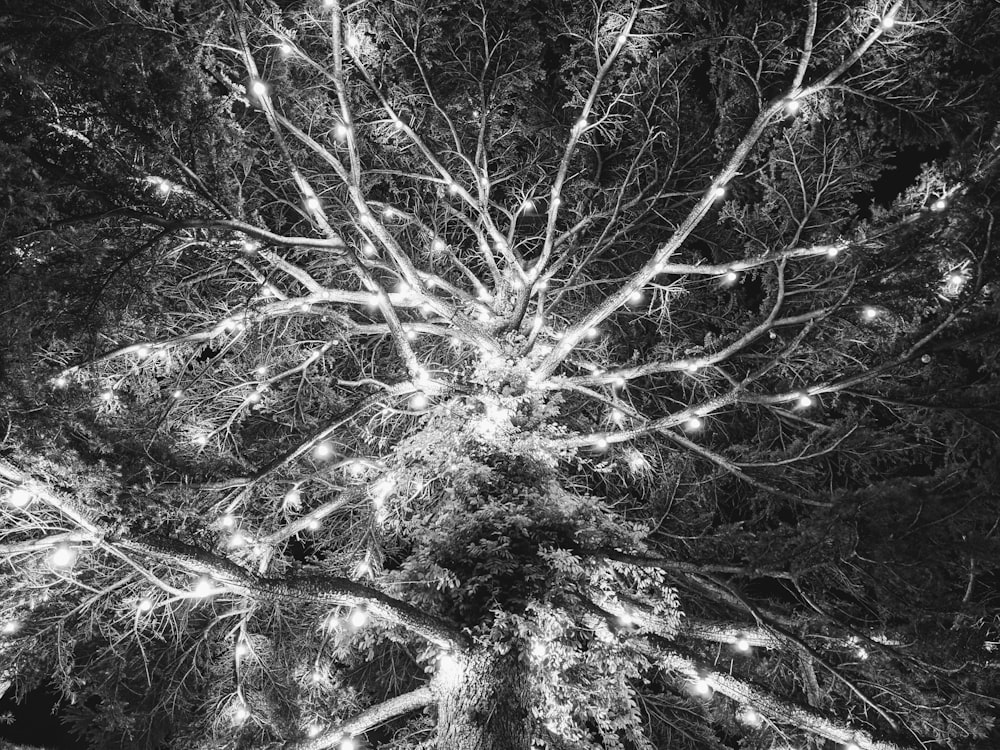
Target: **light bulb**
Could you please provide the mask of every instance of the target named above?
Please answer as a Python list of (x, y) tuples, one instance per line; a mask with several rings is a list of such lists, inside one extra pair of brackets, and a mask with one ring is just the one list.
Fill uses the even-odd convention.
[(316, 518), (310, 518), (307, 524), (307, 529), (311, 531), (315, 531), (321, 529), (321, 521)]
[(727, 285), (731, 285), (736, 283), (739, 279), (739, 275), (734, 271), (730, 271), (724, 275), (724, 281)]
[(53, 551), (49, 559), (53, 567), (63, 569), (72, 567), (76, 559), (76, 553), (74, 549), (68, 545), (64, 544), (60, 544)]
[(355, 567), (355, 574), (360, 577), (363, 576), (371, 575), (373, 571), (371, 565), (366, 561), (360, 561)]
[(257, 80), (252, 83), (251, 88), (254, 95), (260, 98), (262, 98), (266, 96), (268, 90), (266, 84), (261, 81)]
[(301, 494), (297, 488), (292, 488), (284, 495), (284, 505), (296, 508), (301, 505)]
[(740, 721), (744, 724), (751, 727), (759, 727), (762, 722), (762, 717), (756, 710), (750, 707), (746, 707), (740, 714)]
[(328, 442), (324, 441), (315, 446), (314, 455), (317, 459), (324, 460), (330, 458), (333, 454), (333, 446)]
[(712, 689), (710, 683), (705, 678), (698, 678), (692, 683), (692, 688), (695, 693), (699, 695), (706, 696), (710, 694)]
[(423, 392), (419, 391), (410, 396), (409, 403), (410, 407), (415, 410), (421, 410), (426, 408), (429, 402), (427, 397)]
[(633, 616), (627, 611), (623, 611), (616, 618), (618, 623), (623, 626), (631, 626), (635, 624), (635, 620)]
[(179, 389), (172, 390), (171, 396), (174, 400), (178, 400), (182, 398), (184, 394), (183, 390)]
[(136, 350), (136, 355), (140, 358), (146, 358), (150, 355), (151, 351), (149, 347), (145, 345), (140, 345)]
[(797, 403), (800, 408), (807, 408), (813, 405), (814, 400), (809, 394), (803, 394), (799, 396)]
[(557, 196), (553, 196), (551, 201), (551, 205), (556, 208), (558, 208), (561, 204), (561, 199)]
[(936, 212), (943, 211), (947, 206), (947, 202), (944, 198), (940, 198), (931, 203), (931, 209)]
[(137, 610), (141, 613), (145, 613), (151, 611), (154, 605), (152, 600), (148, 598), (141, 598), (137, 604)]
[(700, 430), (703, 426), (703, 420), (697, 416), (693, 416), (685, 422), (685, 428), (690, 431), (695, 431)]
[(606, 438), (602, 436), (599, 436), (594, 439), (593, 444), (594, 449), (599, 451), (603, 451), (608, 448), (609, 444)]
[(878, 311), (875, 307), (868, 306), (863, 309), (863, 315), (867, 320), (872, 320), (878, 316)]
[(800, 109), (800, 102), (795, 99), (788, 99), (785, 103), (785, 110), (788, 115), (794, 115), (798, 113)]
[(18, 508), (24, 508), (29, 504), (32, 498), (32, 494), (26, 489), (22, 487), (18, 487), (13, 489), (7, 496), (6, 500), (11, 505)]
[(619, 45), (623, 45), (627, 43), (628, 39), (628, 35), (623, 33), (618, 35), (617, 40), (616, 40)]
[(368, 620), (368, 612), (362, 608), (355, 608), (351, 613), (349, 617), (349, 623), (356, 628), (360, 628), (367, 624)]
[(642, 291), (636, 290), (630, 294), (628, 300), (629, 304), (633, 305), (637, 305), (641, 304), (644, 300), (644, 295)]
[(856, 651), (856, 655), (858, 659), (863, 661), (868, 659), (869, 655), (868, 651), (863, 647), (859, 647)]
[(749, 641), (746, 637), (741, 635), (736, 638), (734, 642), (734, 650), (741, 652), (748, 652), (750, 649), (750, 645)]
[(536, 208), (534, 200), (529, 198), (523, 201), (521, 205), (521, 210), (525, 213), (533, 214), (535, 212)]
[(321, 207), (321, 204), (319, 200), (316, 196), (309, 196), (306, 200), (306, 205), (309, 210), (315, 212), (319, 211)]
[(347, 737), (341, 741), (340, 746), (340, 750), (356, 750), (357, 745), (353, 738)]
[(850, 741), (844, 745), (844, 750), (861, 750), (861, 748), (856, 742)]
[(726, 188), (721, 186), (715, 188), (712, 193), (713, 197), (718, 200), (724, 198), (727, 192)]
[(888, 30), (894, 27), (896, 22), (894, 16), (887, 16), (883, 18), (880, 25), (883, 30)]
[(578, 133), (580, 133), (587, 128), (588, 123), (586, 118), (579, 118), (574, 125), (574, 130)]
[(283, 56), (287, 56), (291, 54), (293, 50), (292, 46), (286, 42), (282, 42), (279, 46), (279, 50)]
[(826, 253), (829, 258), (835, 258), (839, 253), (841, 249), (837, 246), (832, 246), (827, 249)]
[(612, 422), (619, 426), (623, 423), (625, 414), (621, 410), (617, 408), (613, 408), (610, 413), (610, 418)]
[(230, 513), (225, 513), (220, 519), (220, 525), (224, 528), (231, 529), (235, 527), (236, 523), (236, 519), (234, 515)]
[(447, 184), (448, 188), (448, 192), (453, 195), (458, 193), (460, 187), (453, 181), (449, 181)]
[(648, 463), (644, 456), (637, 450), (632, 450), (628, 455), (627, 461), (630, 469), (635, 473), (644, 469), (648, 466)]
[(349, 129), (347, 125), (343, 123), (339, 123), (335, 126), (334, 133), (337, 140), (343, 141), (347, 139), (349, 133)]
[(247, 398), (247, 401), (254, 404), (261, 402), (261, 393), (257, 390), (252, 391)]
[(197, 597), (204, 598), (212, 595), (215, 591), (212, 579), (207, 576), (200, 576), (197, 580), (192, 590), (192, 594)]
[(590, 327), (586, 332), (586, 336), (591, 339), (595, 339), (600, 336), (600, 329), (596, 327)]

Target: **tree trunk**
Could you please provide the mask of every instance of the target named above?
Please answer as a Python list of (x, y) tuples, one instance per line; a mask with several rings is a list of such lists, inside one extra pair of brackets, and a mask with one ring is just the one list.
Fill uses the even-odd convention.
[(500, 655), (486, 651), (479, 651), (452, 662), (442, 663), (442, 670), (448, 674), (440, 674), (438, 710), (438, 750), (530, 750), (532, 737), (527, 674), (525, 666), (515, 653)]

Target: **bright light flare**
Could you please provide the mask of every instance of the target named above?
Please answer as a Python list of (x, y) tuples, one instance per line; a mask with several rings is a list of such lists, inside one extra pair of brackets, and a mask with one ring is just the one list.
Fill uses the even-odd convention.
[(77, 555), (76, 551), (70, 546), (66, 544), (60, 544), (54, 550), (49, 558), (50, 563), (54, 568), (65, 569), (69, 569), (74, 565)]
[(18, 487), (13, 489), (7, 496), (6, 500), (11, 505), (17, 508), (24, 508), (32, 501), (32, 494), (26, 489), (22, 487)]

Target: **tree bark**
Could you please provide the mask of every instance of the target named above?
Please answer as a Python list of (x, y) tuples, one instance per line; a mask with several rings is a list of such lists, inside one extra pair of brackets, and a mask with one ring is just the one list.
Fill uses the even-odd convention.
[(531, 750), (532, 724), (529, 708), (530, 700), (526, 667), (516, 652), (501, 655), (485, 650), (478, 650), (442, 663), (442, 670), (438, 682), (438, 750)]

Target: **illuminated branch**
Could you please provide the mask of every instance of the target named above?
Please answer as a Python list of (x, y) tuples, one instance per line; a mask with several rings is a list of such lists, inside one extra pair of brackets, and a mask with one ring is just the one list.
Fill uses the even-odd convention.
[(398, 716), (427, 706), (436, 702), (436, 695), (432, 686), (424, 686), (366, 709), (352, 718), (339, 724), (336, 729), (327, 730), (312, 738), (289, 742), (284, 745), (284, 750), (325, 750), (338, 744), (346, 738), (361, 734)]
[(229, 560), (202, 549), (169, 539), (146, 538), (142, 540), (122, 539), (110, 543), (119, 548), (187, 567), (197, 572), (211, 576), (215, 581), (262, 600), (284, 600), (305, 601), (320, 604), (362, 607), (373, 616), (402, 627), (445, 649), (461, 651), (469, 646), (467, 637), (452, 626), (437, 618), (426, 614), (413, 606), (371, 588), (347, 579), (329, 576), (304, 576), (281, 578), (269, 578), (256, 575)]

